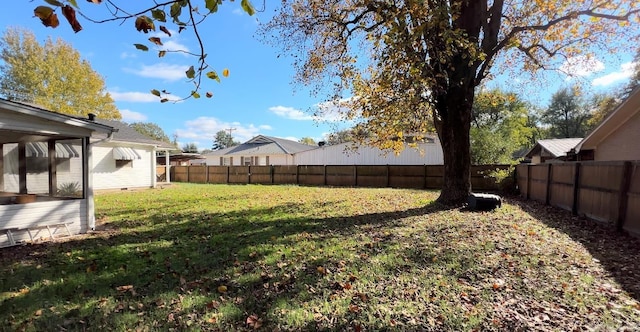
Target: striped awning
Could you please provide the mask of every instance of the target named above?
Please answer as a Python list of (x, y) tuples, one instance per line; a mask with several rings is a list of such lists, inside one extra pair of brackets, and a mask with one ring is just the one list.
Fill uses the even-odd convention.
[(127, 147), (114, 147), (113, 150), (113, 156), (115, 160), (130, 160), (141, 159), (141, 157), (134, 149)]
[[(48, 157), (48, 142), (28, 142), (26, 145), (26, 157), (40, 157), (44, 158)], [(56, 158), (76, 158), (81, 156), (77, 151), (71, 144), (63, 143), (55, 143)]]

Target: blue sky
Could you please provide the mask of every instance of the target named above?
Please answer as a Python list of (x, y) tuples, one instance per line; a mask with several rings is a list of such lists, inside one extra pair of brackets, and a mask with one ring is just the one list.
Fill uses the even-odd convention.
[[(232, 134), (236, 140), (245, 141), (258, 134), (294, 139), (309, 136), (317, 141), (336, 127), (345, 129), (349, 124), (329, 124), (316, 122), (309, 112), (325, 101), (321, 96), (313, 97), (306, 88), (291, 84), (294, 73), (290, 58), (285, 55), (278, 57), (282, 50), (264, 44), (254, 36), (259, 23), (268, 21), (279, 1), (265, 2), (265, 10), (251, 17), (241, 10), (240, 1), (224, 2), (217, 13), (209, 17), (200, 28), (207, 53), (208, 62), (219, 74), (227, 67), (231, 76), (222, 79), (222, 83), (206, 80), (201, 98), (178, 103), (159, 103), (158, 98), (150, 94), (151, 89), (166, 90), (179, 97), (186, 97), (193, 86), (187, 82), (184, 73), (189, 66), (195, 64), (195, 58), (171, 52), (159, 59), (156, 51), (143, 52), (135, 49), (133, 43), (151, 44), (146, 40), (151, 36), (135, 31), (133, 22), (93, 24), (78, 16), (84, 29), (75, 34), (59, 12), (60, 26), (55, 29), (45, 27), (33, 15), (33, 9), (45, 1), (7, 1), (0, 12), (0, 21), (6, 26), (29, 28), (41, 42), (48, 37), (61, 38), (78, 50), (105, 79), (107, 89), (112, 95), (126, 122), (148, 121), (158, 124), (170, 136), (177, 134), (180, 145), (194, 141), (200, 149), (210, 148), (216, 131), (235, 128)], [(549, 96), (559, 88), (577, 80), (593, 91), (605, 91), (626, 82), (631, 72), (631, 62), (635, 49), (630, 49), (615, 56), (603, 55), (591, 60), (588, 65), (574, 59), (561, 64), (563, 69), (574, 77), (559, 73), (540, 73), (535, 85), (508, 74), (498, 75), (489, 85), (519, 92), (533, 102), (542, 106), (548, 103)], [(167, 48), (198, 51), (195, 37), (187, 31), (180, 34), (172, 32), (172, 38), (159, 34)], [(103, 4), (98, 6), (85, 1), (78, 1), (81, 10), (94, 20), (110, 17)], [(211, 91), (215, 95), (210, 99), (204, 98), (204, 91)]]

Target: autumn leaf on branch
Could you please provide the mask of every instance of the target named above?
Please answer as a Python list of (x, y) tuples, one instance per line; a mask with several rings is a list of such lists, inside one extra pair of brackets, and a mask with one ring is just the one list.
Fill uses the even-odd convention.
[(65, 17), (71, 26), (74, 32), (76, 33), (82, 30), (82, 27), (78, 21), (76, 17), (75, 11), (71, 6), (67, 5), (66, 4), (63, 8), (62, 6), (62, 12)]
[[(200, 47), (199, 52), (191, 52), (187, 50), (178, 50), (164, 49), (158, 52), (158, 57), (163, 57), (169, 52), (178, 52), (197, 57), (197, 62), (186, 73), (187, 78), (195, 85), (195, 89), (184, 99), (200, 97), (201, 80), (209, 65), (206, 61), (205, 47), (199, 31), (199, 25), (206, 19), (209, 14), (217, 12), (222, 0), (202, 0), (208, 12), (201, 13), (193, 0), (174, 0), (176, 1), (155, 2), (135, 11), (124, 8), (126, 1), (121, 4), (116, 1), (107, 1), (110, 17), (102, 19), (89, 18), (86, 13), (82, 13), (83, 18), (93, 23), (98, 24), (110, 22), (118, 22), (123, 23), (130, 20), (134, 20), (134, 27), (138, 32), (149, 33), (157, 30), (155, 22), (167, 22), (175, 24), (175, 28), (161, 25), (157, 28), (168, 36), (172, 36), (171, 28), (181, 33), (186, 30), (194, 34)], [(54, 8), (59, 7), (75, 33), (84, 30), (76, 16), (81, 13), (77, 0), (43, 0), (51, 6), (39, 6), (34, 9), (35, 16), (39, 18), (45, 26), (56, 28), (59, 23)], [(243, 11), (253, 16), (257, 11), (250, 0), (241, 0), (239, 4)], [(206, 76), (219, 82), (221, 77), (228, 77), (230, 71), (226, 68), (220, 77), (216, 74)], [(147, 39), (152, 43), (158, 46), (165, 46), (160, 38), (155, 36)], [(149, 47), (141, 43), (134, 43), (137, 50), (148, 51)], [(87, 0), (87, 2), (99, 5), (105, 1), (99, 0)], [(214, 93), (206, 92), (207, 98), (211, 98)], [(168, 98), (162, 98), (160, 102), (168, 102)]]
[(151, 31), (155, 31), (155, 26), (152, 19), (148, 17), (143, 15), (136, 18), (135, 25), (137, 31), (143, 31), (144, 33), (148, 33), (151, 29)]
[(155, 44), (159, 46), (162, 46), (163, 44), (160, 38), (156, 37), (150, 37), (149, 40), (150, 41)]
[(164, 26), (160, 26), (159, 29), (170, 37), (172, 36), (172, 35), (168, 29)]
[(55, 28), (59, 25), (59, 21), (54, 11), (51, 7), (43, 6), (39, 6), (34, 9), (34, 15), (39, 18), (44, 26), (49, 27)]

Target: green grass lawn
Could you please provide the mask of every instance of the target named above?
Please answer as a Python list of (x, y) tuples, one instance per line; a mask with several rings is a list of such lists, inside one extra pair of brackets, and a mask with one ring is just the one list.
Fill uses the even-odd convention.
[(473, 212), (457, 209), (443, 209), (433, 203), (438, 192), (388, 189), (322, 188), (287, 186), (239, 186), (182, 184), (167, 189), (101, 194), (95, 198), (101, 231), (63, 241), (0, 249), (0, 329), (36, 331), (81, 330), (261, 330), (268, 331), (309, 330), (445, 330), (456, 331), (491, 330), (612, 330), (624, 327), (635, 330), (640, 328), (640, 244), (637, 240), (555, 209), (530, 202), (510, 200), (495, 212)]

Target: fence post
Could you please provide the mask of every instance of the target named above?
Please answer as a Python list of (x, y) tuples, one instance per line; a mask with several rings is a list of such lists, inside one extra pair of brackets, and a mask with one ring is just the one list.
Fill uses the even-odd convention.
[(271, 184), (274, 184), (274, 166), (272, 165), (270, 165), (270, 178)]
[(424, 165), (424, 179), (423, 188), (426, 189), (427, 187), (427, 180), (428, 170), (428, 166), (426, 165)]
[(532, 165), (528, 163), (527, 168), (527, 188), (526, 192), (525, 199), (529, 200), (530, 199), (531, 177), (531, 169)]
[(629, 161), (625, 161), (623, 165), (623, 170), (622, 177), (620, 185), (619, 200), (618, 214), (618, 218), (616, 222), (616, 227), (618, 231), (622, 231), (626, 220), (626, 215), (628, 204), (628, 192), (630, 188), (631, 179), (632, 175), (632, 163)]
[(390, 167), (388, 163), (386, 166), (386, 187), (390, 187)]
[(552, 164), (550, 163), (548, 164), (547, 165), (547, 178), (546, 189), (545, 200), (545, 204), (548, 205), (550, 204), (551, 193), (552, 175)]
[(357, 187), (358, 185), (358, 178), (357, 165), (354, 164), (353, 166), (354, 168), (353, 174), (354, 178), (354, 187)]
[(209, 183), (209, 166), (205, 164), (205, 183)]
[(227, 172), (226, 183), (229, 184), (230, 182), (230, 166), (227, 166)]
[(323, 170), (323, 185), (326, 186), (327, 186), (327, 166), (325, 163)]
[(299, 171), (300, 165), (297, 165), (296, 168), (296, 184), (299, 185), (300, 185), (299, 176)]
[(581, 164), (578, 162), (576, 162), (574, 175), (573, 192), (572, 212), (573, 216), (578, 214), (579, 202), (579, 192), (580, 186), (579, 182), (580, 176), (580, 172)]
[(247, 176), (248, 174), (247, 183), (250, 184), (251, 184), (251, 165), (249, 165), (248, 168), (248, 172)]
[(187, 183), (191, 183), (190, 174), (190, 166), (186, 166), (187, 174)]

